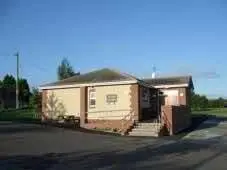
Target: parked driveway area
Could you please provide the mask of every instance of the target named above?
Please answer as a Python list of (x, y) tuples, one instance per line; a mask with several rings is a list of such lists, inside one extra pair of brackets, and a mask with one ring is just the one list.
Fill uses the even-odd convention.
[(199, 169), (211, 170), (226, 169), (227, 153), (227, 141), (224, 130), (226, 127), (220, 131), (224, 131), (219, 135), (215, 135), (208, 137), (203, 137), (189, 134), (182, 139), (172, 140), (165, 138), (159, 139), (155, 138), (131, 137), (127, 137), (104, 135), (87, 133), (76, 131), (33, 124), (27, 124), (7, 122), (0, 122), (0, 169), (3, 170), (31, 169), (36, 170), (55, 170), (96, 169), (100, 170), (113, 169), (162, 169), (171, 169), (175, 170), (192, 169)]

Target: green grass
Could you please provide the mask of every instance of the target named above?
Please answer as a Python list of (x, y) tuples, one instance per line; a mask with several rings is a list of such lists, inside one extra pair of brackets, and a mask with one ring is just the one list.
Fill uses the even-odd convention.
[(12, 109), (8, 110), (2, 111), (0, 113), (0, 121), (18, 121), (16, 120), (21, 121), (31, 121), (38, 120), (38, 118), (36, 112), (32, 109), (20, 109), (18, 110)]
[(196, 115), (196, 114), (200, 114), (211, 115), (216, 116), (227, 117), (227, 108), (210, 108), (206, 110), (196, 111), (192, 111), (192, 113)]

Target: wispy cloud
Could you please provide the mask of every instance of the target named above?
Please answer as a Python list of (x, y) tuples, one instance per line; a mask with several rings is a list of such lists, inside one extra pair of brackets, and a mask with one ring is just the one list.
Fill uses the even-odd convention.
[(221, 76), (215, 69), (211, 69), (207, 68), (206, 69), (202, 68), (196, 69), (198, 68), (183, 67), (181, 67), (177, 69), (176, 70), (173, 74), (188, 75), (190, 75), (194, 77), (192, 78), (201, 79), (217, 79), (221, 77)]

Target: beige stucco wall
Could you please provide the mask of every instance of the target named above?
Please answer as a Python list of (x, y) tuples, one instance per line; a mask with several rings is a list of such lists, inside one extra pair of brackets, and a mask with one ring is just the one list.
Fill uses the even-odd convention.
[(80, 110), (80, 88), (68, 88), (66, 89), (55, 89), (47, 90), (46, 113), (50, 118), (55, 118), (59, 115), (72, 115), (79, 116)]
[[(177, 104), (175, 105), (189, 105), (189, 94), (187, 93), (188, 89), (186, 88), (170, 88), (168, 89), (162, 89), (161, 91), (165, 93), (163, 94), (169, 95), (167, 94), (172, 95), (176, 96)], [(167, 97), (165, 97), (165, 105), (169, 105)]]
[[(130, 102), (131, 104), (130, 97), (130, 89), (131, 85), (113, 85), (111, 86), (99, 86), (93, 87), (96, 91), (96, 104), (95, 108), (90, 108), (89, 105), (89, 101), (87, 107), (88, 107), (87, 111), (88, 111), (87, 117), (88, 115), (88, 119), (122, 119), (124, 116), (129, 114), (130, 112)], [(114, 104), (108, 104), (106, 101), (106, 95), (108, 95), (109, 94), (115, 94), (119, 97), (117, 97), (117, 102)], [(88, 95), (89, 95), (89, 91), (91, 88), (92, 87), (88, 87)], [(89, 99), (89, 97), (88, 96), (88, 101)]]

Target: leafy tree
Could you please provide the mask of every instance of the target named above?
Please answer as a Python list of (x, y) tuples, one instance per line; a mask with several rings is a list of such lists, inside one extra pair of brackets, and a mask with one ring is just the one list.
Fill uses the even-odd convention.
[(26, 79), (19, 79), (19, 83), (18, 81), (19, 87), (19, 99), (20, 103), (22, 106), (27, 105), (29, 104), (30, 90), (29, 85)]
[(37, 88), (32, 88), (32, 90), (30, 100), (30, 106), (36, 109), (38, 109), (41, 105), (41, 94), (38, 90)]
[(200, 110), (203, 109), (203, 110), (207, 108), (208, 108), (209, 104), (208, 106), (209, 101), (205, 95), (202, 95), (202, 96), (198, 94), (195, 94), (193, 91), (191, 98), (191, 107), (196, 110)]
[(200, 110), (202, 109), (204, 110), (208, 108), (220, 108), (224, 107), (224, 106), (227, 102), (227, 100), (223, 98), (219, 97), (218, 99), (206, 99), (208, 98), (204, 95), (202, 96), (198, 94), (196, 94), (193, 92), (192, 91), (191, 100), (191, 107), (196, 110)]
[(3, 85), (3, 83), (0, 79), (0, 89)]
[(204, 96), (199, 96), (199, 99), (200, 109), (204, 109), (208, 108), (208, 101), (207, 97), (203, 95)]
[(217, 108), (224, 107), (224, 106), (226, 102), (226, 100), (220, 97), (217, 99), (210, 99), (209, 102), (209, 107), (212, 108)]
[(79, 72), (75, 73), (73, 68), (70, 64), (68, 60), (65, 58), (61, 61), (61, 63), (58, 67), (57, 71), (58, 79), (60, 80), (65, 79), (71, 77), (75, 75), (79, 75), (80, 74)]
[(12, 75), (6, 74), (3, 79), (2, 84), (3, 87), (6, 88), (16, 88), (16, 81), (14, 77)]

